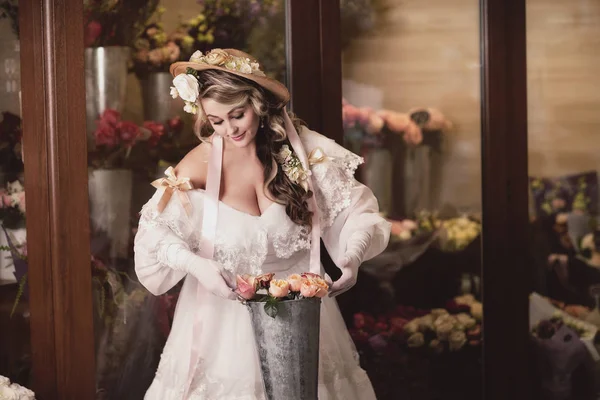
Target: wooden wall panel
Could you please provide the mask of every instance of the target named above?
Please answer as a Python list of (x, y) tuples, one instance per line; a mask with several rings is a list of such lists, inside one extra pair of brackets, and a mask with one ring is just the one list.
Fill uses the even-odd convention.
[(527, 0), (527, 41), (529, 132), (529, 170), (531, 175), (554, 176), (591, 170), (600, 170), (600, 159), (596, 151), (600, 148), (600, 44), (600, 2), (593, 0), (570, 1), (566, 0)]
[(481, 195), (480, 180), (481, 176), (480, 145), (481, 126), (479, 2), (475, 0), (384, 0), (387, 11), (378, 17), (372, 32), (354, 41), (343, 54), (343, 79), (371, 87), (381, 92), (384, 108), (402, 112), (418, 106), (431, 106), (439, 109), (453, 122), (454, 128), (447, 134), (439, 180), (440, 192), (439, 204), (447, 203), (479, 211), (481, 207)]

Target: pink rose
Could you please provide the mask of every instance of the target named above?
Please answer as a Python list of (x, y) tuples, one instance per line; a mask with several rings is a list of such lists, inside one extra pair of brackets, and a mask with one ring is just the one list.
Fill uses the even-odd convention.
[(302, 285), (300, 291), (303, 297), (323, 297), (327, 294), (329, 290), (329, 286), (327, 282), (317, 274), (306, 272), (301, 275), (303, 279)]
[(102, 25), (96, 21), (91, 21), (85, 26), (84, 38), (85, 46), (88, 47), (92, 46), (96, 40), (100, 35), (102, 31)]
[(110, 125), (104, 122), (100, 122), (97, 124), (97, 128), (93, 133), (95, 140), (97, 146), (106, 146), (110, 148), (115, 147), (118, 141), (116, 129)]
[(168, 125), (169, 129), (175, 133), (179, 133), (183, 128), (184, 125), (183, 122), (179, 116), (176, 116), (168, 121)]
[(412, 120), (407, 127), (404, 132), (404, 139), (407, 144), (416, 146), (420, 144), (423, 140), (422, 131), (420, 127), (415, 123)]
[(107, 109), (101, 114), (100, 118), (100, 122), (104, 122), (113, 127), (116, 128), (121, 119), (121, 114), (117, 111), (113, 109)]
[(383, 110), (376, 112), (385, 122), (388, 128), (392, 131), (397, 133), (401, 133), (405, 131), (411, 121), (409, 115), (404, 113), (398, 113), (394, 111), (388, 110)]
[(247, 300), (251, 300), (255, 297), (258, 287), (258, 283), (255, 277), (250, 275), (246, 275), (240, 276), (238, 275), (236, 279), (237, 281), (237, 287), (236, 292), (243, 298)]
[(290, 290), (293, 292), (300, 292), (302, 284), (302, 277), (298, 274), (291, 274), (287, 279), (290, 285)]
[(11, 207), (12, 203), (12, 197), (4, 192), (1, 194), (2, 205), (5, 207)]
[(152, 121), (146, 121), (142, 124), (144, 128), (149, 130), (151, 134), (148, 140), (148, 144), (151, 146), (156, 146), (165, 132), (165, 129), (163, 124)]
[(163, 58), (163, 53), (161, 49), (155, 49), (151, 51), (150, 51), (148, 55), (148, 56), (150, 63), (155, 64), (153, 65), (158, 65), (162, 64), (165, 60)]
[(175, 43), (171, 41), (169, 42), (168, 42), (166, 47), (168, 51), (169, 56), (169, 60), (170, 62), (174, 62), (178, 60), (180, 56), (180, 50), (179, 46)]
[(25, 214), (26, 210), (25, 193), (24, 191), (17, 193), (18, 207), (20, 211), (24, 214)]
[(368, 122), (366, 125), (365, 130), (368, 134), (373, 135), (381, 133), (382, 130), (385, 124), (385, 121), (378, 115), (374, 113), (372, 113), (369, 117)]
[(260, 288), (263, 288), (268, 289), (272, 280), (274, 276), (274, 273), (265, 273), (267, 274), (262, 274), (257, 276), (256, 278), (257, 284)]
[(127, 146), (132, 146), (140, 135), (140, 131), (138, 126), (131, 122), (127, 121), (123, 121), (118, 124), (119, 135), (122, 142)]
[(286, 280), (274, 279), (270, 281), (269, 292), (273, 297), (280, 298), (287, 296), (289, 292), (290, 286), (289, 284)]

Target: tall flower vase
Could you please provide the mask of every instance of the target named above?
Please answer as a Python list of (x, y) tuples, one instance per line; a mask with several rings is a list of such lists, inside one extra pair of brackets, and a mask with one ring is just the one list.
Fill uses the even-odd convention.
[(95, 128), (95, 122), (103, 111), (108, 108), (122, 112), (124, 108), (126, 97), (128, 66), (130, 51), (129, 47), (117, 46), (86, 48), (85, 55), (86, 110), (87, 126), (88, 133), (92, 132)]
[(92, 227), (95, 233), (99, 234), (103, 233), (107, 235), (109, 246), (109, 254), (111, 258), (124, 258), (128, 257), (131, 232), (132, 180), (132, 171), (124, 169), (97, 169), (90, 172), (89, 183), (90, 216)]
[(384, 148), (372, 147), (363, 153), (365, 160), (361, 175), (363, 181), (373, 192), (379, 203), (380, 210), (386, 214), (391, 212), (392, 208), (392, 191), (393, 187), (392, 180), (392, 160), (390, 151)]
[(144, 120), (151, 120), (163, 123), (176, 115), (183, 105), (178, 106), (177, 100), (173, 99), (170, 93), (173, 78), (171, 74), (167, 72), (157, 72), (144, 75), (139, 78), (141, 88), (143, 103)]
[(278, 303), (278, 313), (274, 318), (267, 315), (264, 309), (265, 302), (255, 302), (251, 301), (247, 303), (249, 309), (256, 342), (265, 389), (266, 399), (271, 400), (318, 400), (319, 338), (321, 300), (317, 297), (297, 300), (286, 300)]

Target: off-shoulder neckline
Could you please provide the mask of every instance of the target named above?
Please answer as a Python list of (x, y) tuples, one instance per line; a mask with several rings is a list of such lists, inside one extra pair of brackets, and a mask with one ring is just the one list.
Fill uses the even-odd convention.
[[(218, 200), (220, 205), (222, 205), (227, 208), (237, 213), (253, 218), (258, 219), (262, 218), (270, 212), (270, 210), (276, 208), (275, 205), (283, 206), (280, 203), (273, 202), (263, 211), (261, 215), (255, 215), (238, 209), (226, 203), (221, 200)], [(193, 188), (188, 191), (195, 192), (199, 192), (206, 195), (206, 190), (201, 188)]]

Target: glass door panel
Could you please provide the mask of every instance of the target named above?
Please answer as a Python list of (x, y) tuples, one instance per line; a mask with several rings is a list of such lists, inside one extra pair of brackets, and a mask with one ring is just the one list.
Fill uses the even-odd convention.
[(379, 399), (481, 398), (482, 314), (480, 285), (481, 267), (481, 183), (480, 10), (478, 1), (393, 1), (341, 0), (343, 117), (345, 146), (366, 159), (356, 176), (374, 191), (382, 211), (392, 224), (392, 237), (386, 252), (362, 264), (357, 287), (339, 297), (339, 303), (356, 345), (363, 366), (369, 374)]
[(599, 202), (598, 181), (600, 138), (597, 133), (600, 123), (600, 81), (599, 28), (597, 22), (600, 17), (600, 3), (588, 0), (569, 1), (559, 0), (547, 1), (527, 0), (527, 44), (528, 140), (530, 215), (532, 230), (531, 253), (534, 288), (530, 298), (530, 328), (536, 364), (535, 394), (541, 399), (596, 399), (600, 393), (597, 368), (600, 358), (595, 338), (600, 324), (600, 231), (597, 223)]
[(0, 344), (0, 375), (8, 378), (12, 382), (28, 387), (32, 387), (31, 364), (29, 290), (27, 282), (27, 239), (25, 223), (26, 207), (24, 184), (24, 166), (22, 152), (20, 50), (17, 0), (0, 3), (0, 199), (0, 325), (2, 329)]
[(113, 2), (111, 6), (96, 6), (96, 2), (85, 2), (85, 61), (90, 212), (95, 330), (97, 399), (142, 399), (154, 377), (163, 347), (169, 334), (181, 283), (161, 296), (152, 296), (137, 280), (134, 269), (133, 246), (141, 208), (156, 191), (151, 182), (163, 177), (168, 167), (174, 166), (192, 149), (200, 143), (193, 130), (194, 117), (183, 111), (184, 103), (171, 97), (172, 77), (168, 71), (171, 62), (189, 59), (195, 50), (205, 52), (213, 48), (236, 48), (250, 53), (261, 61), (266, 72), (282, 81), (286, 75), (284, 0), (260, 1), (215, 1), (177, 0), (160, 7), (156, 1)]

